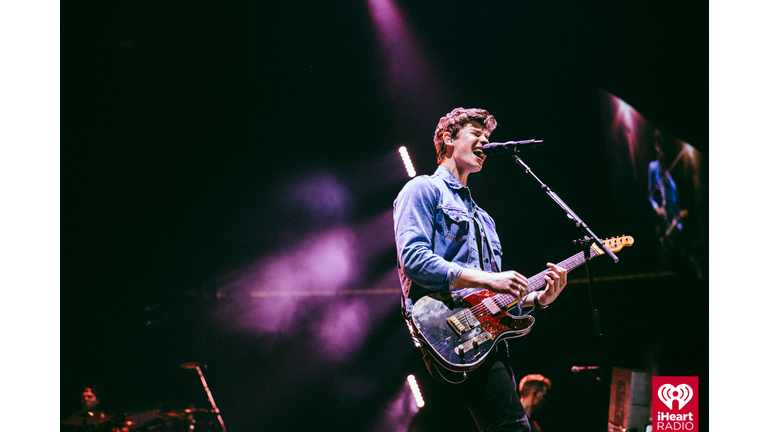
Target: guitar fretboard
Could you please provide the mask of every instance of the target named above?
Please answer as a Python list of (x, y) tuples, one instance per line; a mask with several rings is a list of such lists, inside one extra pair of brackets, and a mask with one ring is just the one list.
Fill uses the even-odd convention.
[[(547, 286), (545, 275), (551, 269), (547, 269), (540, 272), (533, 276), (528, 278), (527, 294), (541, 289)], [(584, 264), (586, 260), (582, 251), (556, 264), (569, 272)], [(516, 298), (512, 295), (508, 294), (499, 294), (494, 297), (495, 302), (502, 307), (507, 307), (517, 302)], [(589, 248), (590, 259), (600, 254), (601, 251), (598, 251), (594, 245)]]

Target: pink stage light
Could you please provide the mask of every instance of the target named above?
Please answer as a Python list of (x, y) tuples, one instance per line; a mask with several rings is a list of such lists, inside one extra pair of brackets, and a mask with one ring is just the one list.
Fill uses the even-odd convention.
[(695, 155), (695, 150), (693, 146), (687, 143), (685, 143), (684, 146), (689, 158), (693, 159)]
[(611, 96), (615, 105), (615, 113), (611, 128), (611, 132), (617, 136), (623, 135), (623, 139), (627, 147), (631, 163), (634, 178), (638, 178), (637, 165), (637, 161), (641, 150), (637, 135), (638, 127), (638, 122), (643, 122), (643, 118), (634, 109), (634, 108), (619, 98), (612, 95)]
[(622, 115), (624, 124), (628, 128), (633, 128), (634, 124), (633, 119), (633, 115), (634, 109), (629, 105), (621, 99), (617, 99), (619, 107), (618, 110)]

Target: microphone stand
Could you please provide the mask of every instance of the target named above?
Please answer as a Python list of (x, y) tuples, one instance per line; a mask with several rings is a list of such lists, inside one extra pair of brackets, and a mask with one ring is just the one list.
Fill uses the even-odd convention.
[[(589, 240), (598, 244), (601, 249), (616, 263), (619, 261), (618, 257), (609, 249), (599, 237), (594, 234), (591, 230), (565, 203), (561, 198), (537, 177), (528, 166), (524, 163), (520, 157), (515, 154), (512, 155), (516, 163), (539, 184), (541, 189), (561, 207), (565, 211), (568, 218), (576, 222), (576, 227), (580, 228)], [(520, 150), (515, 149), (515, 153)]]
[(584, 252), (585, 260), (585, 266), (587, 273), (588, 289), (592, 314), (593, 333), (598, 343), (599, 358), (603, 358), (602, 351), (601, 334), (599, 312), (594, 306), (592, 292), (592, 276), (589, 270), (590, 256), (589, 249), (593, 243), (597, 243), (602, 250), (617, 264), (618, 258), (604, 243), (601, 238), (594, 234), (584, 221), (576, 215), (560, 197), (538, 178), (517, 154), (520, 150), (515, 147), (512, 156), (515, 161), (524, 171), (527, 174), (537, 182), (542, 190), (559, 206), (566, 212), (566, 217), (576, 222), (576, 227), (580, 228), (584, 235), (583, 239), (574, 241), (574, 244), (580, 245)]

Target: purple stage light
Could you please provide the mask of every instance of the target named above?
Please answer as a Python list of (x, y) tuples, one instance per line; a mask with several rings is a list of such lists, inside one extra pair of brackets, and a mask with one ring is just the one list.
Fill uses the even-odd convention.
[[(376, 216), (354, 227), (354, 232), (357, 240), (356, 245), (356, 258), (358, 263), (363, 265), (368, 262), (379, 258), (382, 254), (389, 253), (395, 245), (394, 238), (392, 234), (393, 212), (391, 208)], [(399, 288), (399, 282), (395, 285)]]
[(336, 361), (347, 360), (363, 344), (370, 329), (371, 323), (369, 318), (370, 312), (367, 304), (360, 299), (354, 298), (339, 302), (335, 302), (324, 309), (316, 324), (318, 329), (316, 336), (320, 345), (318, 351), (326, 358)]
[(350, 200), (348, 188), (342, 184), (334, 174), (325, 172), (319, 172), (296, 180), (288, 184), (281, 193), (289, 210), (309, 212), (318, 217), (328, 218), (341, 216), (350, 208)]
[(383, 254), (391, 253), (394, 243), (391, 233), (392, 210), (388, 210), (357, 226), (340, 226), (307, 238), (282, 251), (272, 251), (252, 264), (226, 276), (220, 282), (216, 317), (226, 330), (249, 332), (270, 342), (289, 339), (309, 329), (311, 334), (309, 339), (318, 358), (332, 362), (346, 360), (361, 347), (371, 329), (394, 308), (399, 307), (399, 280), (394, 269), (372, 280), (366, 276), (370, 263), (377, 262)]
[(408, 24), (394, 0), (368, 0), (367, 3), (376, 34), (381, 56), (387, 70), (387, 80), (385, 89), (401, 107), (402, 111), (407, 111), (414, 115), (420, 114), (430, 106), (441, 105), (439, 100), (445, 91), (438, 78), (433, 72), (425, 50), (421, 48), (418, 40), (410, 29)]
[[(316, 297), (332, 295), (350, 282), (355, 274), (353, 263), (354, 249), (354, 234), (347, 228), (337, 228), (306, 239), (289, 250), (273, 254), (227, 277), (229, 281), (219, 288), (220, 292), (228, 298), (238, 299), (221, 306), (219, 316), (225, 325), (237, 330), (250, 330), (262, 334), (288, 335), (296, 331), (295, 323), (311, 310), (305, 306), (316, 301)], [(272, 293), (265, 300), (264, 292)]]
[(379, 420), (377, 425), (374, 429), (374, 432), (406, 432), (411, 430), (409, 427), (414, 417), (419, 410), (419, 408), (413, 396), (410, 384), (407, 380), (395, 396), (389, 403), (384, 411), (382, 416)]

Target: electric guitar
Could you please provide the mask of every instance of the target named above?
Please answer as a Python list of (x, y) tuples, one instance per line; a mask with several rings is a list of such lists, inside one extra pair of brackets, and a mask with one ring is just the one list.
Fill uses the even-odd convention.
[[(480, 290), (456, 302), (450, 295), (433, 294), (422, 297), (414, 305), (409, 327), (415, 339), (427, 347), (433, 358), (447, 369), (456, 372), (465, 372), (477, 368), (496, 344), (503, 339), (520, 337), (530, 332), (535, 320), (531, 315), (513, 316), (506, 312), (519, 301), (513, 295), (497, 293), (487, 290)], [(620, 251), (624, 246), (630, 246), (635, 242), (631, 236), (622, 236), (603, 240), (613, 253)], [(570, 272), (586, 262), (585, 253), (580, 252), (557, 264)], [(548, 269), (528, 278), (527, 294), (547, 287), (544, 275)], [(589, 249), (590, 259), (605, 252), (594, 243)]]
[(675, 250), (679, 248), (681, 240), (680, 236), (681, 232), (678, 226), (678, 223), (687, 216), (688, 212), (685, 208), (680, 213), (671, 220), (665, 219), (656, 229), (659, 242), (659, 251), (658, 255), (661, 262), (665, 264), (669, 262), (673, 255)]

